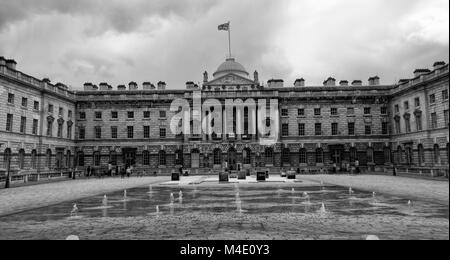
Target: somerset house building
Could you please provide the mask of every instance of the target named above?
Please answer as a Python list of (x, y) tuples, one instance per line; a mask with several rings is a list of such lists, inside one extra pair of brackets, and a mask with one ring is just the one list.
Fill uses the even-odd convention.
[[(18, 70), (15, 61), (0, 57), (0, 176), (4, 176), (9, 166), (13, 176), (36, 172), (59, 172), (75, 168), (81, 170), (88, 166), (104, 169), (110, 164), (122, 167), (133, 166), (136, 172), (165, 174), (182, 167), (199, 174), (214, 174), (225, 166), (231, 169), (268, 169), (273, 172), (292, 169), (307, 173), (325, 173), (335, 164), (338, 168), (356, 163), (365, 171), (389, 171), (395, 166), (402, 172), (435, 176), (448, 175), (449, 137), (449, 65), (444, 62), (436, 62), (431, 69), (417, 69), (412, 76), (393, 85), (381, 85), (378, 75), (366, 80), (337, 80), (329, 76), (320, 86), (310, 86), (303, 77), (289, 83), (279, 79), (273, 79), (264, 84), (260, 82), (258, 72), (251, 73), (233, 58), (226, 59), (212, 75), (205, 71), (202, 85), (187, 81), (185, 89), (167, 90), (165, 82), (139, 84), (135, 82), (114, 87), (105, 82), (97, 84), (85, 83), (83, 92), (72, 90), (62, 83), (53, 83), (48, 79), (37, 79)], [(260, 142), (261, 135), (248, 131), (249, 109), (244, 109), (244, 132), (236, 133), (236, 113), (223, 112), (228, 133), (173, 133), (169, 125), (176, 112), (169, 110), (174, 99), (185, 99), (192, 103), (195, 92), (201, 92), (201, 100), (216, 99), (225, 104), (226, 100), (266, 99), (278, 101), (278, 142), (268, 145)], [(212, 111), (202, 111), (202, 118)]]

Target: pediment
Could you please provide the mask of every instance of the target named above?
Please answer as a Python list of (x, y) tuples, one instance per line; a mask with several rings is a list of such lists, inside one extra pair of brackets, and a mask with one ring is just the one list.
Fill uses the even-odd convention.
[(253, 85), (257, 84), (253, 81), (244, 77), (237, 75), (233, 73), (230, 73), (206, 83), (205, 86), (221, 86), (226, 85), (224, 86), (237, 85)]

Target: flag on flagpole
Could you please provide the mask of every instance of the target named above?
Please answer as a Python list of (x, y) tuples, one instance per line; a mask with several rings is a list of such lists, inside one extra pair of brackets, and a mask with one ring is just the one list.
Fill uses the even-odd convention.
[(221, 31), (219, 30), (229, 31), (230, 27), (230, 22), (227, 23), (223, 24), (222, 24), (218, 26), (218, 30)]

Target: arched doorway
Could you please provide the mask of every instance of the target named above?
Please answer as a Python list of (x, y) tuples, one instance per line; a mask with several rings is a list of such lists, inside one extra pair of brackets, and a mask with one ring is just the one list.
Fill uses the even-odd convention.
[(198, 169), (200, 166), (200, 151), (197, 149), (193, 149), (191, 152), (191, 168)]
[(236, 170), (237, 168), (237, 152), (235, 148), (231, 147), (228, 151), (228, 166), (230, 170)]

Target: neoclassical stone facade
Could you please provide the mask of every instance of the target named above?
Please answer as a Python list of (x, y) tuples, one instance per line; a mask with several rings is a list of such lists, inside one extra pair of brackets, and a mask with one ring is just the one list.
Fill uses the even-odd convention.
[[(395, 165), (402, 170), (417, 174), (438, 175), (448, 174), (448, 149), (449, 137), (448, 118), (449, 102), (448, 97), (449, 65), (442, 62), (435, 63), (433, 70), (417, 70), (412, 78), (393, 85), (380, 85), (379, 77), (371, 77), (366, 85), (360, 80), (336, 82), (331, 76), (320, 86), (307, 86), (304, 79), (299, 79), (291, 86), (285, 86), (283, 80), (271, 80), (264, 84), (259, 83), (259, 74), (255, 71), (252, 78), (243, 66), (233, 59), (227, 59), (210, 78), (206, 71), (201, 86), (188, 81), (184, 90), (167, 90), (164, 81), (154, 85), (147, 81), (140, 86), (134, 82), (114, 88), (105, 82), (98, 85), (86, 83), (83, 91), (71, 91), (63, 83), (53, 84), (48, 79), (40, 80), (17, 71), (15, 61), (0, 59), (0, 171), (5, 171), (7, 159), (12, 158), (11, 167), (16, 174), (29, 171), (52, 171), (64, 168), (84, 168), (88, 166), (105, 168), (110, 164), (122, 166), (133, 165), (137, 171), (167, 173), (181, 166), (188, 168), (195, 173), (206, 173), (227, 166), (233, 169), (299, 169), (306, 172), (322, 172), (330, 169), (334, 163), (339, 167), (357, 162), (364, 169), (375, 171), (385, 171)], [(193, 106), (194, 95), (199, 93), (202, 103), (210, 99), (216, 99), (224, 105), (228, 100), (278, 100), (279, 135), (276, 144), (266, 145), (260, 142), (261, 136), (248, 131), (248, 112), (244, 112), (244, 133), (235, 134), (236, 124), (236, 114), (223, 111), (226, 134), (174, 134), (170, 128), (170, 121), (176, 113), (169, 109), (174, 99), (185, 99)], [(204, 109), (201, 116), (206, 117), (212, 110)]]

